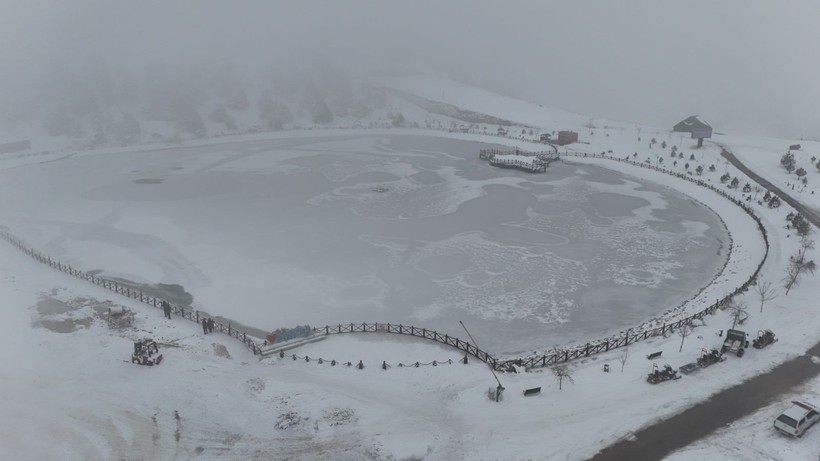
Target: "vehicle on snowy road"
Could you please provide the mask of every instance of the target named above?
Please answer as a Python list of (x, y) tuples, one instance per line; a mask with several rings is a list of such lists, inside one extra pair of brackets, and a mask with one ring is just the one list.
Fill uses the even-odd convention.
[(806, 430), (812, 426), (820, 420), (820, 411), (814, 406), (804, 402), (792, 401), (792, 406), (778, 416), (774, 422), (775, 429), (790, 436), (802, 437)]

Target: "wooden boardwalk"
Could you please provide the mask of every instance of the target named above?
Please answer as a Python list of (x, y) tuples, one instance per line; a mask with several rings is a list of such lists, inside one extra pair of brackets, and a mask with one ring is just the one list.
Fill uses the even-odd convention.
[(514, 168), (529, 172), (536, 173), (545, 172), (551, 163), (560, 159), (560, 156), (557, 151), (553, 152), (537, 152), (527, 151), (516, 148), (511, 150), (488, 149), (481, 149), (479, 153), (479, 158), (487, 161), (494, 166), (504, 168)]

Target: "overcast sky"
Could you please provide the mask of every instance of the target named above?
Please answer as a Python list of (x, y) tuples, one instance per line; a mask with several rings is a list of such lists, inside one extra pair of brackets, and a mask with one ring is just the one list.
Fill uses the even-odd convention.
[(820, 138), (820, 58), (820, 1), (689, 0), (672, 2), (654, 0), (498, 1), (230, 1), (0, 0), (0, 94), (31, 95), (43, 74), (56, 75), (66, 66), (86, 66), (103, 57), (111, 63), (137, 66), (158, 58), (184, 66), (221, 61), (262, 68), (272, 65), (289, 66), (296, 59), (329, 58), (355, 72), (402, 67), (422, 68), (516, 97), (593, 116), (668, 126), (688, 115), (699, 114), (721, 131), (765, 133), (771, 135)]

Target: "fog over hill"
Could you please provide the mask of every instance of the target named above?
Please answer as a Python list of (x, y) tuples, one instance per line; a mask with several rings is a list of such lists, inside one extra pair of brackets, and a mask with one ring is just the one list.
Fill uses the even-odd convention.
[(771, 2), (693, 0), (684, 5), (638, 0), (622, 2), (434, 2), (272, 2), (162, 1), (116, 2), (97, 0), (31, 2), (16, 0), (1, 0), (0, 27), (0, 135), (34, 137), (39, 134), (127, 138), (137, 124), (164, 122), (183, 134), (201, 131), (201, 123), (278, 125), (304, 111), (305, 118), (322, 124), (328, 117), (364, 114), (379, 104), (360, 85), (363, 76), (390, 71), (420, 71), (457, 80), (511, 96), (591, 116), (667, 126), (691, 114), (701, 114), (719, 130), (791, 137), (820, 137), (820, 114), (815, 108), (820, 99), (820, 89), (814, 82), (818, 66), (815, 49), (820, 33), (811, 21), (820, 16), (820, 3), (808, 1), (792, 1), (788, 9)]

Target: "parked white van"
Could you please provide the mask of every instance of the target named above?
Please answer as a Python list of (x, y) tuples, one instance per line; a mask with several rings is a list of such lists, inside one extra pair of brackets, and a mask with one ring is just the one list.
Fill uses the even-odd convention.
[(814, 406), (804, 402), (792, 401), (792, 406), (778, 416), (774, 423), (774, 428), (790, 436), (802, 437), (805, 431), (820, 420), (820, 411)]

